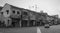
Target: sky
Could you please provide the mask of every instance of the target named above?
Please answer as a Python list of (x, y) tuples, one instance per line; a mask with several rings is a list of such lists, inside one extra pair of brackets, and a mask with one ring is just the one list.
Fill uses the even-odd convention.
[[(60, 18), (60, 0), (0, 0), (0, 6), (4, 6), (5, 2), (6, 3), (19, 7), (28, 9), (36, 11), (36, 12), (40, 12), (42, 9), (45, 13), (46, 12), (50, 15), (59, 15)], [(37, 6), (37, 9), (32, 7), (35, 6), (33, 7)], [(36, 9), (37, 10), (35, 10), (35, 9)]]

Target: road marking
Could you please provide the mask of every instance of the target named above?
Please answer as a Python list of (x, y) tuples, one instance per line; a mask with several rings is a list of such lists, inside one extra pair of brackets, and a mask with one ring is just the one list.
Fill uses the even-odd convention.
[(41, 33), (41, 31), (39, 27), (37, 27), (37, 33)]

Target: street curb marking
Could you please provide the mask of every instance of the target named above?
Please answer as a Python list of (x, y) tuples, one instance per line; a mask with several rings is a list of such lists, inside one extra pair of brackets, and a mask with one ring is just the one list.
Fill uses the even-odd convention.
[(41, 31), (39, 27), (37, 27), (37, 33), (41, 33)]

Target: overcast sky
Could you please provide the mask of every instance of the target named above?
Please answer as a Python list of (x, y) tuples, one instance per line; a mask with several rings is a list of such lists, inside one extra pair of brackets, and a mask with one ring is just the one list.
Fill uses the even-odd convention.
[[(45, 13), (46, 12), (50, 15), (54, 15), (58, 14), (60, 17), (60, 0), (0, 0), (0, 5), (2, 6), (6, 3), (19, 7), (25, 8), (35, 10), (35, 9), (30, 6), (34, 6), (36, 4), (38, 8), (37, 7), (37, 12), (40, 12), (42, 9)], [(31, 8), (29, 8), (29, 7), (30, 7)]]

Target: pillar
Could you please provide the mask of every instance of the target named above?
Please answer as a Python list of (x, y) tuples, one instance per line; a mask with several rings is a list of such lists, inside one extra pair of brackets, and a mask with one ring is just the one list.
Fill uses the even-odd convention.
[(42, 23), (41, 22), (40, 20), (40, 27)]
[(30, 20), (29, 22), (28, 20), (27, 24), (28, 28), (30, 24), (29, 25)]
[(33, 21), (33, 26), (35, 26), (35, 21)]
[(21, 19), (20, 21), (19, 24), (20, 22), (20, 27), (22, 27), (21, 21), (22, 23)]
[(36, 22), (36, 27), (37, 25), (37, 20)]

